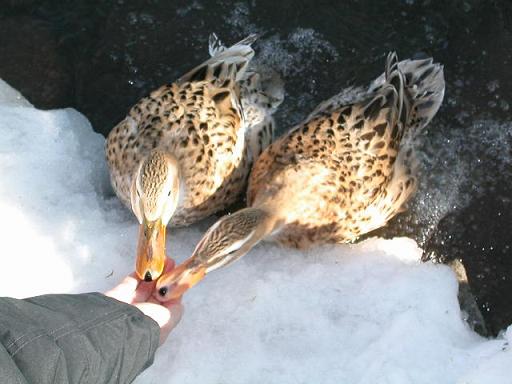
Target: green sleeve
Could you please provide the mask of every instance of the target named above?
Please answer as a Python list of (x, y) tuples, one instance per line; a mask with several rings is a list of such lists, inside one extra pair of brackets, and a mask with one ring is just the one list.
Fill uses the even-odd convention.
[(143, 370), (152, 364), (154, 356), (159, 340), (159, 325), (134, 307), (97, 293), (76, 295), (46, 295), (20, 300), (9, 298), (0, 298), (0, 376), (3, 383), (107, 383), (130, 383)]

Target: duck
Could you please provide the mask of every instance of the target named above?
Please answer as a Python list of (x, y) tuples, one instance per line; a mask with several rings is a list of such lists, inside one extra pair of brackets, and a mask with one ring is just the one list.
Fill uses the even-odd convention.
[(418, 181), (418, 163), (415, 155), (414, 140), (437, 113), (443, 99), (445, 86), (443, 68), (431, 59), (398, 61), (396, 53), (392, 52), (387, 56), (385, 71), (366, 88), (358, 87), (348, 88), (321, 104), (300, 124), (268, 146), (253, 165), (247, 192), (248, 207), (221, 218), (207, 230), (190, 257), (174, 269), (160, 277), (157, 282), (155, 295), (158, 300), (165, 301), (182, 296), (185, 291), (199, 282), (210, 272), (232, 263), (249, 252), (263, 238), (292, 248), (305, 249), (319, 244), (353, 242), (362, 235), (382, 226), (403, 209), (415, 192)]
[(264, 75), (250, 65), (254, 54), (252, 45), (258, 36), (251, 35), (228, 48), (213, 33), (209, 40), (210, 58), (170, 84), (163, 85), (136, 103), (129, 111), (126, 117), (113, 128), (106, 139), (105, 150), (111, 183), (117, 197), (133, 212), (139, 223), (135, 270), (140, 280), (153, 281), (160, 276), (164, 268), (167, 227), (186, 226), (227, 208), (238, 200), (245, 190), (252, 163), (273, 140), (274, 122), (272, 115), (283, 100), (282, 84), (276, 74)]

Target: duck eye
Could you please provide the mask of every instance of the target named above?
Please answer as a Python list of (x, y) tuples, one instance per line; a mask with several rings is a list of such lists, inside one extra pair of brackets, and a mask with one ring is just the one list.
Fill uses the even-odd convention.
[(226, 256), (230, 256), (234, 254), (239, 250), (237, 249), (235, 249), (231, 251), (224, 255)]
[(167, 294), (168, 290), (166, 287), (163, 287), (159, 289), (159, 293), (161, 296), (165, 296)]
[(168, 193), (168, 197), (172, 196), (171, 195), (171, 192), (173, 191), (169, 191)]

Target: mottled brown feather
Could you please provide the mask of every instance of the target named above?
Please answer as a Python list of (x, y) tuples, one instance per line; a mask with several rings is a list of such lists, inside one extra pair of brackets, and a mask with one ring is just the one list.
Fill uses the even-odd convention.
[[(408, 142), (403, 142), (404, 134), (408, 133), (408, 138), (416, 134), (412, 111), (420, 110), (417, 105), (431, 100), (419, 98), (413, 99), (412, 89), (415, 93), (419, 85), (406, 83), (395, 57), (389, 56), (387, 66), (387, 80), (368, 92), (362, 92), (354, 97), (344, 94), (325, 102), (310, 115), (306, 121), (268, 147), (254, 164), (247, 193), (249, 205), (272, 213), (285, 223), (273, 237), (278, 242), (291, 246), (302, 248), (319, 243), (337, 243), (353, 241), (361, 235), (381, 226), (402, 209), (415, 190), (417, 182), (414, 154)], [(424, 124), (436, 113), (444, 93), (444, 80), (437, 64), (433, 65), (437, 72), (431, 84), (422, 84), (423, 88), (430, 86), (436, 89), (434, 108), (425, 113)], [(406, 61), (408, 68), (416, 68), (418, 62)]]
[[(234, 203), (245, 188), (252, 158), (257, 156), (250, 153), (248, 142), (251, 135), (263, 128), (257, 125), (272, 113), (279, 103), (260, 111), (265, 117), (258, 116), (259, 121), (253, 121), (243, 113), (254, 103), (261, 105), (266, 95), (259, 82), (252, 83), (253, 72), (245, 74), (248, 64), (254, 53), (250, 46), (239, 43), (230, 48), (217, 49), (215, 56), (182, 77), (174, 83), (160, 87), (131, 108), (126, 118), (117, 125), (108, 135), (105, 147), (113, 188), (124, 204), (130, 207), (130, 186), (140, 164), (153, 149), (157, 148), (172, 155), (177, 159), (184, 184), (182, 188), (184, 193), (171, 221), (171, 225), (186, 225), (219, 211)], [(246, 94), (256, 94), (255, 99), (245, 99)], [(244, 41), (251, 42), (255, 39), (250, 37)]]

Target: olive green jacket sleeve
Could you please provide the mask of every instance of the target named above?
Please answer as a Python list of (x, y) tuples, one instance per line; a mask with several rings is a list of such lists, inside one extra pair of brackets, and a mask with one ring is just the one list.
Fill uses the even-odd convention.
[(130, 383), (143, 370), (151, 365), (159, 340), (159, 325), (134, 307), (97, 293), (76, 295), (46, 295), (21, 300), (10, 298), (0, 298), (0, 380), (1, 384), (20, 383), (35, 383), (39, 384), (52, 383)]

